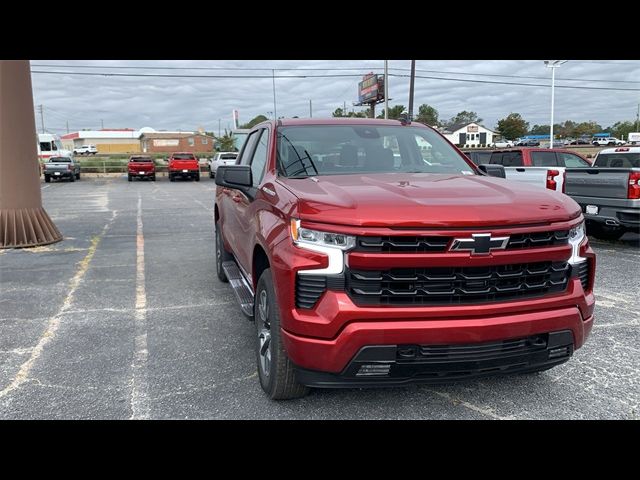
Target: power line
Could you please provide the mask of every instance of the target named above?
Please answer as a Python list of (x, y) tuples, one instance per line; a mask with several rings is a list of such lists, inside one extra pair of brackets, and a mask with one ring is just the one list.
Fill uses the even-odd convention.
[[(167, 78), (230, 78), (234, 79), (243, 78), (325, 78), (348, 77), (360, 77), (360, 75), (348, 74), (305, 75), (197, 75), (154, 74), (130, 74), (108, 73), (71, 72), (49, 71), (42, 71), (32, 70), (32, 73), (46, 74), (69, 75), (119, 77), (144, 77)], [(538, 87), (546, 87), (550, 86), (546, 84), (537, 84), (513, 82), (505, 82), (484, 80), (468, 79), (461, 79), (431, 76), (420, 76), (416, 75), (416, 78), (453, 81), (451, 82), (459, 82), (493, 84)], [(640, 91), (640, 89), (629, 88), (597, 87), (579, 86), (557, 85), (557, 88), (592, 90), (619, 91)], [(400, 77), (409, 77), (409, 75), (395, 74), (389, 74), (389, 76)]]
[[(233, 71), (269, 71), (273, 70), (278, 71), (362, 71), (383, 70), (383, 67), (352, 67), (348, 68), (344, 67), (339, 68), (331, 67), (303, 67), (277, 68), (273, 69), (258, 67), (199, 67), (195, 66), (185, 67), (153, 66), (116, 66), (68, 65), (44, 64), (33, 64), (32, 66), (42, 67), (71, 68), (105, 69), (164, 70), (189, 70), (218, 71), (222, 70)], [(480, 73), (436, 70), (416, 69), (416, 72), (488, 77), (532, 79), (540, 79), (545, 80), (548, 78), (541, 76), (534, 76)], [(628, 83), (635, 84), (640, 83), (640, 81), (618, 80), (563, 78), (562, 81), (588, 82), (615, 83)], [(401, 71), (410, 71), (410, 69), (396, 67), (392, 67), (388, 70)], [(574, 63), (598, 63), (596, 62), (571, 62)], [(628, 63), (618, 62), (624, 64), (632, 65), (634, 63)], [(636, 64), (640, 67), (640, 61)]]

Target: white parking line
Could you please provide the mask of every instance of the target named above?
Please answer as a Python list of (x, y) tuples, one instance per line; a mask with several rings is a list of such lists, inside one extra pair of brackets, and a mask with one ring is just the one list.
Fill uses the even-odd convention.
[(147, 316), (145, 277), (144, 241), (142, 215), (142, 198), (139, 192), (138, 199), (136, 248), (136, 293), (135, 316), (135, 349), (132, 367), (133, 371), (131, 405), (132, 412), (131, 419), (148, 419), (150, 415), (150, 409), (148, 395), (147, 362), (148, 357), (146, 316)]
[(29, 374), (35, 363), (40, 356), (45, 346), (54, 338), (62, 317), (71, 308), (74, 298), (75, 292), (83, 279), (96, 252), (98, 245), (113, 222), (116, 218), (117, 212), (113, 210), (111, 219), (106, 223), (101, 232), (92, 239), (90, 248), (80, 264), (78, 269), (69, 284), (69, 289), (67, 294), (60, 309), (54, 316), (50, 318), (46, 329), (32, 350), (29, 359), (22, 364), (18, 372), (9, 385), (0, 391), (0, 398), (4, 397), (22, 385), (28, 378)]

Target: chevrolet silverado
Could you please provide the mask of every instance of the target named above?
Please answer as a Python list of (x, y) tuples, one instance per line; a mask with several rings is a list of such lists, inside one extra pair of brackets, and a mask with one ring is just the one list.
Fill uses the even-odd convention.
[(261, 387), (272, 400), (302, 397), (310, 387), (360, 387), (402, 385), (415, 382), (448, 382), (492, 375), (542, 371), (567, 361), (585, 342), (593, 326), (595, 257), (584, 231), (584, 220), (580, 207), (566, 195), (538, 187), (505, 181), (503, 165), (477, 166), (433, 128), (405, 121), (364, 119), (289, 119), (263, 122), (252, 129), (239, 154), (238, 164), (218, 167), (214, 211), (217, 277), (230, 283), (243, 312), (254, 320), (257, 370)]

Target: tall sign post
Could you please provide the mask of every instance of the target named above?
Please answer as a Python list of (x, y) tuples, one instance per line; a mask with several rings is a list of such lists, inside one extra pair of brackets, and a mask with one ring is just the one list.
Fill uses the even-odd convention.
[(358, 102), (353, 105), (360, 106), (366, 105), (370, 107), (370, 117), (375, 119), (375, 105), (384, 102), (385, 98), (385, 76), (372, 73), (369, 73), (363, 76), (363, 80), (358, 84)]
[(0, 60), (0, 248), (32, 247), (53, 243), (61, 240), (62, 236), (42, 206), (40, 170), (36, 143), (37, 139), (30, 68), (29, 61), (14, 61)]

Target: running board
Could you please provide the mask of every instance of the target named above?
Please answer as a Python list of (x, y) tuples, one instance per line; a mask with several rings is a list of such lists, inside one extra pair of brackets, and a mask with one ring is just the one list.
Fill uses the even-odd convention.
[(253, 318), (254, 295), (249, 285), (234, 261), (222, 262), (222, 267), (224, 272), (227, 277), (237, 299), (244, 314)]

